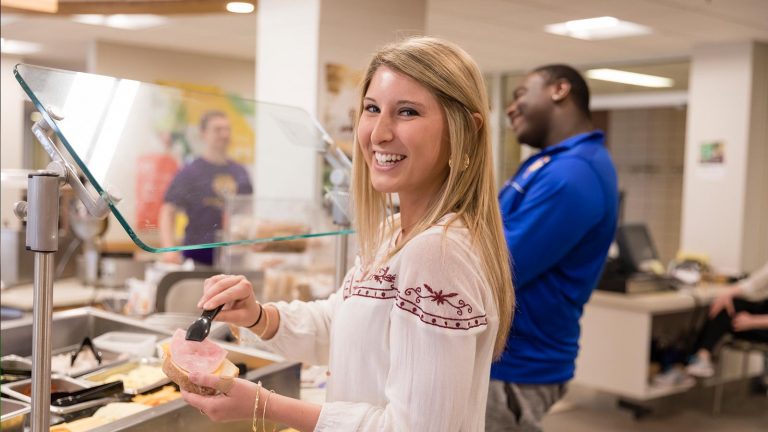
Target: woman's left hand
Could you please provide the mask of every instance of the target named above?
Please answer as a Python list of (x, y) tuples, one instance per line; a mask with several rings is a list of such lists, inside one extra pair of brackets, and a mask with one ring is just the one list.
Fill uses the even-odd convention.
[[(181, 390), (182, 396), (186, 402), (199, 410), (213, 421), (218, 422), (224, 422), (251, 419), (253, 415), (253, 410), (258, 386), (254, 383), (243, 379), (237, 378), (227, 394), (222, 393), (214, 396), (203, 396)], [(189, 378), (192, 383), (211, 388), (217, 388), (219, 377), (208, 374), (190, 373)]]

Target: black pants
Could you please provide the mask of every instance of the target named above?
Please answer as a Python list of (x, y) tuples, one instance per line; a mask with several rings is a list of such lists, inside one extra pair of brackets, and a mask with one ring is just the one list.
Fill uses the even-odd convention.
[[(724, 308), (715, 318), (707, 320), (701, 333), (697, 345), (697, 349), (705, 349), (711, 353), (722, 337), (729, 333), (733, 334), (735, 338), (752, 341), (768, 343), (768, 330), (764, 329), (756, 329), (739, 332), (734, 331), (731, 322), (733, 319)], [(743, 312), (747, 312), (751, 314), (768, 314), (768, 300), (757, 302), (752, 302), (736, 298), (733, 301), (735, 313)]]

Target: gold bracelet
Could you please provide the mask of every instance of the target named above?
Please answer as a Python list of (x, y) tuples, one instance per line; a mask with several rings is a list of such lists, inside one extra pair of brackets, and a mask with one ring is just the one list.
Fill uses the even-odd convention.
[[(274, 395), (275, 391), (270, 389), (266, 400), (265, 401), (264, 408), (262, 414), (262, 432), (266, 432), (266, 427), (265, 418), (267, 406), (270, 398), (273, 393)], [(275, 432), (276, 427), (273, 423), (273, 427), (272, 432)]]
[(258, 426), (258, 419), (257, 410), (259, 402), (260, 396), (260, 392), (262, 388), (262, 384), (259, 380), (257, 384), (257, 389), (255, 401), (254, 406), (252, 422), (252, 432), (258, 432), (257, 428)]
[(259, 338), (263, 340), (265, 335), (268, 333), (269, 329), (270, 322), (269, 317), (269, 311), (266, 310), (266, 307), (264, 311), (265, 319), (265, 327), (263, 331), (259, 334), (258, 333)]

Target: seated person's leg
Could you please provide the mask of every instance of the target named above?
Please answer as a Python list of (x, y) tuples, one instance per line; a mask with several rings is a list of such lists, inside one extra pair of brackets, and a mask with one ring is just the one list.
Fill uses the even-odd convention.
[[(729, 315), (726, 310), (722, 310), (716, 317), (707, 321), (703, 328), (696, 346), (696, 351), (687, 368), (688, 373), (694, 376), (703, 377), (710, 377), (714, 375), (714, 368), (712, 362), (712, 353), (715, 347), (727, 333), (731, 333), (740, 338), (748, 338), (751, 340), (763, 340), (762, 338), (768, 336), (768, 331), (760, 330), (753, 330), (735, 333), (732, 324), (733, 317)], [(758, 314), (763, 313), (768, 313), (768, 301), (758, 302), (751, 302), (743, 299), (735, 298), (733, 302), (735, 313), (744, 312), (754, 313)]]

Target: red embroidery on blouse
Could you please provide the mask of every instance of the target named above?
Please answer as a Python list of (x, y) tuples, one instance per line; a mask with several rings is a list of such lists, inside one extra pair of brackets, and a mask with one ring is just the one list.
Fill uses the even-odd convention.
[[(422, 296), (422, 287), (409, 288), (397, 297), (396, 304), (399, 308), (416, 316), (424, 323), (444, 328), (467, 330), (479, 326), (487, 325), (487, 315), (479, 315), (471, 317), (464, 317), (464, 313), (471, 314), (473, 310), (472, 306), (459, 297), (453, 302), (449, 299), (457, 297), (459, 293), (445, 293), (441, 290), (437, 291), (425, 283), (423, 287), (427, 293)], [(422, 302), (426, 299), (430, 300)]]
[(386, 267), (379, 269), (379, 273), (371, 275), (369, 279), (371, 278), (380, 283), (386, 282), (393, 284), (396, 278), (396, 275), (390, 274), (389, 271), (390, 267)]
[(397, 289), (393, 285), (389, 288), (381, 288), (365, 286), (356, 286), (352, 287), (349, 293), (349, 296), (356, 296), (372, 298), (379, 299), (391, 299), (397, 297)]
[(394, 284), (397, 276), (389, 273), (389, 266), (378, 270), (376, 274), (372, 274), (356, 282), (361, 283), (368, 281), (374, 281), (378, 283), (389, 282), (389, 288), (382, 287), (358, 285), (354, 285), (351, 277), (344, 290), (344, 299), (354, 296), (366, 297), (385, 300), (395, 298), (398, 291)]
[[(481, 315), (465, 317), (473, 312), (473, 307), (460, 298), (458, 293), (447, 293), (442, 290), (437, 290), (426, 284), (412, 288), (407, 288), (402, 294), (395, 285), (397, 275), (389, 273), (389, 266), (380, 269), (375, 273), (356, 281), (351, 277), (346, 281), (344, 289), (344, 300), (354, 296), (383, 300), (396, 299), (395, 303), (397, 307), (418, 317), (424, 323), (442, 328), (466, 330), (476, 327), (487, 325), (487, 315)], [(367, 286), (362, 284), (365, 282), (374, 282), (367, 285), (376, 285), (376, 283), (390, 286)]]
[(416, 297), (415, 302), (420, 303), (422, 299), (428, 298), (437, 303), (437, 305), (443, 305), (445, 302), (456, 310), (456, 314), (460, 316), (463, 315), (463, 309), (467, 308), (467, 313), (471, 313), (473, 309), (472, 309), (471, 305), (465, 303), (464, 300), (458, 299), (458, 306), (453, 304), (448, 298), (456, 297), (458, 293), (443, 294), (442, 290), (438, 291), (434, 291), (430, 286), (425, 283), (424, 286), (428, 292), (428, 294), (424, 296), (420, 295), (422, 291), (421, 287), (406, 289), (404, 294), (408, 296), (413, 293)]

